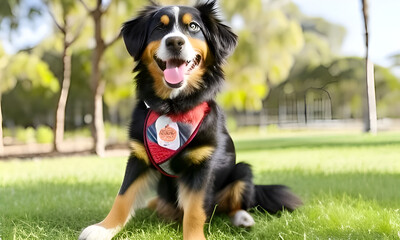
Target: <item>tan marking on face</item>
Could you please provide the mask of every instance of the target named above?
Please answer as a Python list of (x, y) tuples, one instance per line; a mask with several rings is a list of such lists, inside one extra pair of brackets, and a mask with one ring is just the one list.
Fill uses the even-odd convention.
[(153, 88), (157, 96), (164, 100), (165, 99), (169, 98), (169, 97), (171, 93), (172, 89), (168, 88), (164, 83), (163, 77), (163, 73), (153, 58), (155, 54), (161, 43), (161, 39), (160, 41), (154, 41), (149, 44), (148, 45), (144, 51), (144, 52), (142, 56), (142, 60), (145, 64), (146, 65), (148, 70), (154, 81), (153, 84)]
[(156, 212), (162, 218), (169, 221), (182, 221), (183, 217), (183, 213), (182, 209), (178, 208), (171, 204), (163, 200), (158, 197), (155, 198), (148, 202), (148, 208)]
[(147, 165), (150, 165), (150, 161), (147, 154), (146, 150), (143, 144), (137, 140), (133, 140), (129, 142), (131, 143), (130, 144), (131, 154), (132, 155), (139, 159), (144, 161)]
[(162, 15), (160, 19), (160, 22), (164, 24), (165, 26), (169, 24), (170, 20), (168, 16), (166, 15)]
[[(199, 65), (195, 69), (191, 71), (190, 75), (186, 75), (185, 80), (187, 85), (182, 90), (181, 94), (186, 96), (191, 94), (202, 88), (204, 82), (202, 78), (205, 72), (205, 68), (212, 63), (212, 56), (209, 52), (208, 46), (206, 42), (198, 39), (189, 38), (190, 43), (196, 53), (200, 54), (202, 59)], [(154, 80), (153, 84), (153, 88), (157, 96), (164, 100), (169, 98), (173, 89), (167, 86), (164, 81), (164, 77), (163, 72), (159, 67), (153, 58), (161, 43), (161, 39), (160, 41), (152, 41), (146, 48), (142, 56), (142, 60), (145, 64), (150, 74)]]
[(188, 239), (205, 240), (204, 231), (204, 224), (206, 220), (206, 216), (205, 211), (203, 205), (205, 197), (205, 190), (195, 191), (191, 190), (185, 186), (181, 184), (179, 187), (179, 203), (182, 207), (184, 211), (183, 222), (183, 239)]
[(123, 195), (117, 195), (113, 204), (112, 208), (106, 218), (98, 224), (101, 226), (108, 229), (117, 229), (122, 228), (129, 219), (131, 214), (132, 207), (137, 197), (137, 195), (143, 188), (147, 187), (149, 179), (149, 173), (140, 177), (134, 181)]
[(191, 14), (189, 13), (185, 13), (182, 18), (182, 22), (186, 25), (190, 24), (191, 23), (193, 18)]
[(200, 89), (203, 85), (203, 80), (202, 78), (205, 72), (206, 65), (207, 67), (211, 61), (211, 56), (209, 53), (209, 49), (207, 43), (201, 40), (193, 38), (189, 38), (190, 43), (196, 53), (200, 54), (202, 60), (197, 68), (191, 71), (191, 74), (188, 76), (187, 81), (187, 86), (185, 90), (183, 92), (184, 94), (189, 95), (194, 92)]
[(236, 213), (236, 211), (240, 210), (242, 206), (242, 201), (243, 193), (245, 189), (246, 185), (245, 182), (241, 181), (237, 181), (235, 182), (230, 184), (217, 194), (218, 211), (221, 212), (232, 214)]
[(201, 55), (203, 60), (205, 64), (209, 64), (211, 59), (210, 60), (209, 52), (209, 48), (206, 42), (202, 40), (194, 38), (189, 38), (190, 43), (195, 51)]
[(189, 149), (186, 155), (186, 158), (192, 163), (197, 165), (208, 159), (213, 153), (215, 148), (211, 146), (201, 146), (193, 149)]

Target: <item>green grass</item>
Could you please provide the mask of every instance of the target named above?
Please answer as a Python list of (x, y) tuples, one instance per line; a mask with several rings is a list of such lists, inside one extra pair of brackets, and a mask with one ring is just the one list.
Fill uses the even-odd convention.
[[(281, 183), (289, 186), (304, 200), (304, 206), (292, 213), (283, 212), (279, 217), (257, 212), (252, 214), (257, 224), (249, 231), (231, 226), (226, 216), (214, 216), (210, 224), (206, 224), (205, 230), (207, 239), (261, 239), (400, 239), (400, 133), (387, 133), (376, 136), (355, 134), (316, 134), (298, 133), (258, 137), (237, 137), (236, 145), (239, 161), (246, 161), (253, 165), (256, 183), (270, 184)], [(82, 228), (99, 221), (108, 213), (123, 177), (126, 158), (71, 157), (67, 158), (0, 162), (0, 236), (1, 240), (12, 239), (76, 239)], [(135, 219), (131, 220), (121, 233), (115, 239), (182, 239), (182, 225), (175, 223), (164, 222), (149, 210), (139, 210)]]

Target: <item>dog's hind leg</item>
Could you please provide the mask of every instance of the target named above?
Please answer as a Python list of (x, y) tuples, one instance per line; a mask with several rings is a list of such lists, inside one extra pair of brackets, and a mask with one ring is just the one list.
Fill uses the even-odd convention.
[(157, 197), (148, 202), (147, 208), (154, 211), (158, 214), (158, 216), (168, 221), (179, 221), (181, 222), (183, 218), (183, 210), (173, 204), (168, 202), (160, 197)]
[(178, 204), (178, 189), (177, 178), (173, 178), (162, 175), (158, 182), (157, 191), (157, 197), (148, 202), (147, 208), (148, 208), (156, 212), (158, 216), (168, 221), (175, 221), (182, 222), (183, 216), (183, 210)]
[(124, 179), (120, 190), (109, 213), (105, 219), (99, 223), (88, 227), (83, 230), (79, 237), (80, 240), (106, 240), (110, 239), (121, 230), (121, 229), (134, 214), (134, 210), (141, 205), (145, 191), (149, 189), (150, 185), (154, 184), (158, 178), (159, 174), (154, 170), (150, 169), (146, 161), (137, 157), (134, 151), (129, 160), (127, 165)]
[(225, 187), (219, 191), (216, 196), (216, 200), (218, 205), (218, 211), (226, 213), (230, 216), (232, 224), (236, 226), (243, 227), (250, 227), (254, 225), (254, 221), (250, 214), (246, 210), (250, 208), (253, 204), (254, 200), (254, 186), (252, 180), (252, 173), (249, 165), (242, 163), (240, 163), (235, 165), (227, 180)]

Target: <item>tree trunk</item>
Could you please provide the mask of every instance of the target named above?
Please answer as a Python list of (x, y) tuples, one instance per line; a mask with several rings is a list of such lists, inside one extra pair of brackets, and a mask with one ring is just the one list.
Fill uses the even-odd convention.
[[(97, 85), (94, 91), (93, 102), (94, 103), (93, 110), (93, 127), (92, 134), (94, 141), (94, 150), (96, 154), (100, 156), (104, 156), (105, 152), (105, 133), (104, 129), (103, 112), (103, 99), (104, 87), (105, 83), (102, 81), (97, 83)], [(100, 75), (99, 73), (95, 74), (93, 72), (93, 75)]]
[(105, 46), (104, 42), (102, 38), (102, 28), (101, 19), (102, 13), (99, 6), (92, 14), (94, 22), (95, 28), (95, 37), (96, 45), (93, 51), (92, 62), (92, 71), (91, 78), (93, 97), (93, 113), (92, 134), (94, 142), (94, 150), (96, 154), (100, 156), (104, 156), (105, 150), (105, 135), (103, 117), (103, 96), (105, 84), (101, 79), (100, 64), (101, 59), (105, 50)]
[(366, 88), (364, 114), (364, 131), (369, 132), (375, 134), (377, 131), (377, 114), (376, 109), (375, 88), (373, 72), (373, 65), (369, 59), (369, 42), (368, 19), (368, 0), (361, 0), (362, 4), (362, 10), (364, 19), (365, 35), (366, 56), (365, 57), (366, 75), (365, 73), (366, 79)]
[[(94, 150), (97, 155), (104, 156), (106, 143), (105, 136), (103, 114), (103, 96), (105, 88), (105, 82), (101, 80), (100, 62), (106, 48), (110, 46), (117, 40), (120, 38), (120, 33), (111, 41), (106, 44), (102, 36), (102, 17), (107, 11), (108, 7), (103, 8), (103, 0), (97, 0), (96, 8), (92, 10), (88, 7), (83, 0), (80, 1), (88, 12), (92, 18), (94, 25), (94, 37), (96, 44), (93, 50), (92, 61), (92, 72), (90, 81), (92, 85), (93, 101), (93, 110), (92, 135), (94, 142)], [(109, 5), (111, 4), (111, 0)]]
[(377, 132), (377, 121), (376, 100), (375, 91), (374, 70), (374, 66), (372, 62), (370, 61), (368, 57), (366, 57), (366, 65), (365, 63), (366, 69), (366, 111), (364, 115), (364, 131), (369, 133), (376, 134)]
[(63, 65), (63, 75), (62, 86), (58, 103), (56, 111), (54, 131), (54, 139), (53, 143), (54, 151), (60, 152), (64, 137), (65, 117), (65, 110), (69, 92), (71, 80), (71, 53), (69, 45), (66, 40), (66, 33), (64, 36)]
[(3, 138), (3, 133), (2, 122), (3, 124), (2, 115), (1, 100), (2, 95), (1, 97), (1, 92), (0, 95), (0, 155), (2, 155), (4, 151)]

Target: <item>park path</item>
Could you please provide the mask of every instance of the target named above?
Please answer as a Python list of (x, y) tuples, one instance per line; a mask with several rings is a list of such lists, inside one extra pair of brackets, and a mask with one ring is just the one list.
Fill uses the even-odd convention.
[[(90, 155), (94, 153), (91, 150), (93, 146), (93, 141), (89, 138), (79, 138), (65, 141), (62, 147), (61, 152), (53, 152), (52, 149), (53, 149), (52, 144), (45, 144), (33, 143), (12, 145), (8, 145), (4, 146), (4, 150), (3, 154), (0, 154), (0, 160), (6, 160), (18, 158), (25, 159), (37, 158), (44, 157), (51, 157), (85, 155)], [(128, 145), (126, 144), (114, 144), (106, 147), (105, 157), (128, 156), (129, 152)]]

